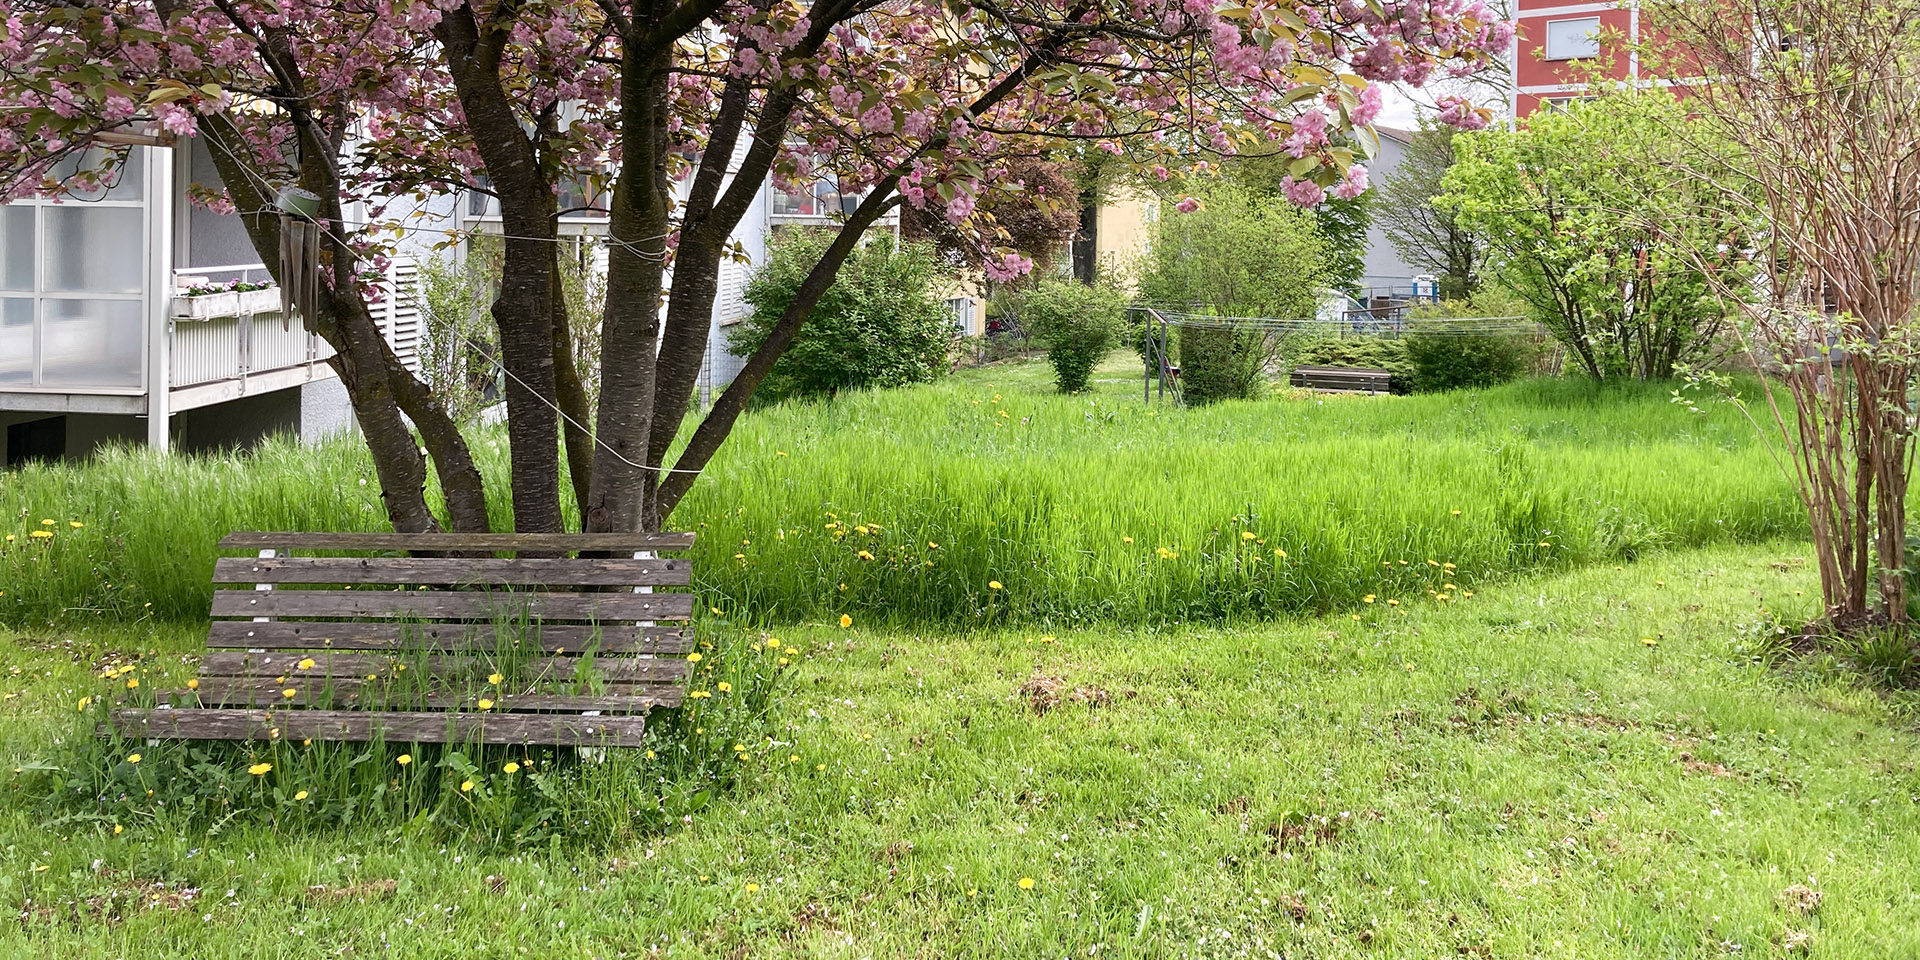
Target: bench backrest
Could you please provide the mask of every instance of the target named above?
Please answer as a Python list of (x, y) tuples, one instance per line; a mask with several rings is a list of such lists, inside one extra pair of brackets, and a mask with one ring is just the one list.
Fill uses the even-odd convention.
[[(217, 560), (209, 646), (193, 696), (200, 706), (273, 708), (292, 735), (304, 707), (331, 716), (345, 710), (405, 710), (492, 711), (487, 740), (519, 738), (509, 713), (570, 713), (643, 714), (649, 707), (679, 705), (690, 666), (692, 594), (653, 592), (691, 584), (691, 561), (659, 555), (692, 547), (693, 534), (399, 534), (231, 533), (220, 546), (257, 554)], [(416, 670), (403, 707), (390, 703), (399, 672)], [(390, 721), (381, 733), (388, 739), (443, 738), (432, 730), (394, 730)], [(513, 661), (507, 678), (487, 680), (503, 659)]]

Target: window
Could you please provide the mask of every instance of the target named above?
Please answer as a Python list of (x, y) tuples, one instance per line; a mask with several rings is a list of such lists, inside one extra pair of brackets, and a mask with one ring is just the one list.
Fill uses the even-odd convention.
[[(74, 195), (60, 203), (30, 200), (0, 206), (0, 386), (49, 389), (138, 388), (142, 385), (148, 276), (148, 213), (145, 202), (147, 173), (144, 148), (132, 148), (113, 173), (111, 186)], [(100, 164), (98, 155), (64, 164), (52, 174), (57, 177)]]
[(1600, 53), (1598, 35), (1601, 28), (1600, 19), (1596, 17), (1550, 21), (1546, 24), (1545, 47), (1545, 60), (1567, 60), (1594, 57)]
[(852, 214), (864, 197), (864, 193), (841, 193), (835, 179), (816, 180), (803, 191), (789, 192), (774, 186), (769, 211), (773, 217), (813, 217), (826, 218)]

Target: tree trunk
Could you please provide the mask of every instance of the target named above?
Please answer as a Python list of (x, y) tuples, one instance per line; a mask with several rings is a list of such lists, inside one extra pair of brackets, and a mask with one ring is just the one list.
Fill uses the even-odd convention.
[(435, 27), (465, 118), (500, 203), (503, 234), (502, 282), (490, 312), (499, 331), (509, 429), (511, 489), (515, 529), (519, 532), (558, 532), (563, 528), (559, 502), (559, 447), (553, 313), (557, 206), (551, 178), (542, 169), (537, 147), (522, 127), (514, 103), (503, 85), (503, 46), (509, 39), (508, 30), (482, 30), (470, 3), (447, 11)]
[(1100, 206), (1099, 192), (1090, 189), (1082, 193), (1080, 199), (1080, 223), (1071, 243), (1071, 256), (1074, 278), (1082, 283), (1091, 285), (1096, 282), (1098, 271), (1098, 230)]
[[(322, 289), (319, 315), (301, 319), (336, 351), (328, 363), (340, 377), (370, 453), (389, 520), (398, 532), (432, 532), (440, 528), (425, 495), (426, 466), (393, 389), (392, 369), (401, 366), (375, 323), (351, 276), (352, 253), (335, 233), (329, 232), (327, 247), (333, 253), (334, 285)], [(259, 175), (236, 158), (252, 155), (236, 127), (218, 115), (204, 119), (202, 129), (212, 144), (211, 155), (253, 245), (278, 282), (280, 223), (273, 201), (259, 190)], [(326, 145), (311, 135), (304, 178), (318, 188), (333, 223), (339, 223), (339, 186), (315, 152)], [(463, 440), (450, 450), (447, 468), (456, 471), (462, 457), (471, 466)], [(484, 524), (484, 497), (478, 494), (478, 471), (474, 471), (472, 495), (480, 502), (480, 521)], [(466, 495), (469, 491), (457, 480), (447, 488)], [(418, 421), (436, 425), (429, 415)], [(464, 509), (455, 516), (472, 519)]]
[(886, 177), (874, 187), (797, 289), (794, 298), (761, 345), (696, 428), (684, 451), (674, 463), (674, 470), (661, 481), (655, 501), (655, 524), (663, 523), (691, 487), (696, 478), (728, 435), (757, 387), (797, 335), (810, 312), (829, 287), (869, 226), (896, 202), (892, 195), (899, 181), (897, 174)]
[(591, 413), (588, 398), (575, 356), (570, 317), (558, 266), (559, 244), (553, 244), (553, 354), (558, 404), (563, 415), (561, 426), (570, 484), (575, 503), (584, 519), (590, 485), (593, 451), (592, 436), (588, 429)]
[(663, 50), (644, 62), (630, 46), (623, 69), (623, 161), (616, 182), (609, 225), (610, 238), (608, 288), (602, 330), (601, 390), (597, 422), (600, 442), (596, 447), (584, 529), (593, 532), (629, 532), (658, 526), (647, 523), (646, 498), (648, 446), (652, 424), (669, 219), (667, 164), (667, 52)]

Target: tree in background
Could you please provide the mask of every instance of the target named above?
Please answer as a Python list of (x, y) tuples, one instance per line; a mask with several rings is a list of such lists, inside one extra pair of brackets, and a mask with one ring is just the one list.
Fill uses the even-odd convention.
[(1113, 283), (1088, 284), (1052, 278), (1043, 280), (1022, 295), (1021, 318), (1036, 341), (1047, 349), (1049, 361), (1056, 373), (1056, 384), (1062, 393), (1074, 393), (1088, 388), (1095, 367), (1120, 340), (1129, 297)]
[(1745, 240), (1739, 222), (1728, 220), (1715, 192), (1700, 182), (1654, 175), (1659, 154), (1671, 148), (1671, 130), (1690, 123), (1668, 92), (1626, 91), (1530, 117), (1525, 127), (1453, 138), (1456, 160), (1443, 179), (1446, 192), (1434, 203), (1486, 242), (1494, 278), (1528, 304), (1531, 313), (1559, 339), (1584, 372), (1595, 378), (1663, 379), (1672, 376), (1677, 366), (1706, 356), (1726, 327), (1728, 312), (1703, 265), (1732, 270)]
[[(1327, 285), (1353, 296), (1359, 293), (1359, 281), (1364, 276), (1368, 233), (1372, 224), (1376, 190), (1345, 190), (1328, 196), (1313, 208), (1315, 224), (1325, 241)], [(1254, 197), (1262, 199), (1286, 198), (1293, 158), (1281, 145), (1268, 144), (1224, 160), (1221, 165), (1225, 178), (1243, 187)]]
[[(1828, 623), (1851, 631), (1892, 623), (1891, 639), (1911, 654), (1907, 499), (1915, 448), (1912, 387), (1920, 365), (1915, 323), (1920, 304), (1920, 156), (1914, 138), (1920, 127), (1920, 3), (1915, 0), (1762, 0), (1741, 4), (1733, 17), (1722, 6), (1659, 1), (1648, 11), (1669, 44), (1642, 52), (1663, 76), (1712, 76), (1714, 82), (1690, 86), (1683, 102), (1690, 122), (1669, 124), (1666, 148), (1654, 161), (1672, 182), (1715, 192), (1731, 221), (1758, 225), (1725, 241), (1734, 251), (1751, 251), (1759, 283), (1743, 271), (1721, 269), (1722, 253), (1688, 243), (1681, 248), (1724, 297), (1740, 306), (1756, 362), (1783, 379), (1792, 402), (1780, 405), (1768, 388), (1766, 411), (1809, 517)], [(1685, 223), (1663, 220), (1683, 244), (1692, 232)]]
[(1195, 404), (1256, 395), (1263, 372), (1280, 344), (1277, 335), (1234, 322), (1237, 318), (1296, 320), (1315, 317), (1329, 283), (1329, 250), (1312, 213), (1277, 197), (1260, 197), (1230, 179), (1207, 185), (1185, 204), (1189, 212), (1161, 217), (1139, 286), (1148, 299), (1171, 309), (1211, 315), (1214, 320), (1192, 320), (1180, 330), (1180, 352), (1184, 398)]
[[(931, 382), (946, 371), (953, 330), (953, 313), (929, 290), (941, 267), (930, 245), (921, 242), (896, 247), (889, 236), (875, 236), (856, 248), (825, 293), (811, 307), (805, 326), (770, 372), (756, 395), (763, 402), (830, 395), (843, 390)], [(781, 231), (770, 245), (767, 263), (749, 279), (744, 295), (753, 312), (730, 334), (729, 348), (739, 356), (753, 356), (789, 308), (798, 291), (832, 240), (830, 232), (807, 229)]]
[[(1379, 85), (1474, 72), (1502, 57), (1512, 28), (1481, 0), (1437, 7), (1331, 3), (1234, 6), (1148, 2), (893, 3), (884, 0), (603, 2), (435, 0), (100, 0), (13, 0), (0, 42), (0, 194), (59, 193), (111, 172), (85, 152), (103, 137), (164, 132), (212, 139), (226, 189), (266, 263), (278, 262), (277, 188), (296, 184), (320, 197), (328, 268), (320, 317), (375, 462), (392, 524), (403, 531), (442, 525), (427, 497), (427, 457), (438, 472), (451, 526), (486, 529), (485, 494), (459, 432), (428, 388), (393, 359), (356, 290), (401, 216), (386, 214), (385, 196), (483, 188), (500, 200), (508, 260), (493, 310), (508, 382), (512, 506), (518, 530), (559, 530), (561, 425), (583, 526), (596, 532), (659, 528), (707, 465), (870, 227), (898, 205), (934, 210), (978, 241), (989, 278), (1007, 279), (1031, 269), (1027, 258), (1004, 247), (983, 196), (1024, 189), (1008, 166), (1020, 157), (1069, 157), (1085, 145), (1160, 173), (1260, 142), (1285, 142), (1296, 161), (1288, 197), (1307, 207), (1365, 177), (1359, 157), (1334, 139), (1378, 112)], [(828, 178), (857, 202), (735, 381), (689, 429), (690, 401), (706, 355), (721, 262), (735, 254), (734, 232), (768, 180), (793, 188)], [(558, 186), (579, 176), (609, 184), (607, 287), (597, 362), (601, 392), (589, 418), (569, 367), (553, 261)], [(1459, 102), (1449, 116), (1482, 125), (1488, 113)], [(74, 177), (48, 179), (56, 162), (83, 157)], [(362, 202), (372, 222), (349, 222), (342, 213)]]
[[(981, 196), (980, 212), (991, 217), (1001, 246), (1032, 260), (1034, 274), (1047, 274), (1055, 268), (1058, 256), (1072, 239), (1079, 222), (1077, 164), (1038, 156), (1014, 159), (1007, 164), (1007, 173), (1021, 184), (1020, 189), (991, 191)], [(929, 240), (948, 262), (975, 274), (984, 272), (988, 257), (975, 236), (951, 223), (939, 210), (908, 207), (901, 211), (901, 232), (904, 240)]]
[(1484, 242), (1462, 223), (1457, 215), (1436, 205), (1433, 200), (1445, 192), (1444, 177), (1455, 161), (1453, 144), (1457, 132), (1454, 128), (1423, 123), (1410, 137), (1400, 164), (1377, 184), (1373, 196), (1373, 214), (1398, 253), (1410, 265), (1436, 275), (1441, 299), (1465, 301), (1478, 291), (1485, 254)]

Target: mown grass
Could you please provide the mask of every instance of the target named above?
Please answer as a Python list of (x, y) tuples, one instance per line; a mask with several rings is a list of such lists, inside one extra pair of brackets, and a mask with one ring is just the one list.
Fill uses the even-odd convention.
[[(497, 853), (442, 841), (413, 824), (358, 823), (319, 833), (240, 823), (220, 835), (76, 822), (50, 828), (18, 775), (0, 793), (0, 901), (20, 919), (0, 925), (0, 955), (261, 957), (265, 956), (1118, 957), (1525, 958), (1894, 957), (1920, 955), (1920, 788), (1911, 702), (1882, 698), (1835, 673), (1778, 674), (1756, 664), (1739, 637), (1763, 612), (1808, 616), (1814, 579), (1797, 544), (1654, 553), (1631, 563), (1524, 576), (1445, 604), (1417, 594), (1269, 625), (928, 632), (798, 625), (778, 632), (808, 648), (775, 731), (751, 745), (741, 788), (668, 833), (603, 847)], [(0, 764), (25, 766), (76, 733), (71, 704), (108, 656), (140, 650), (183, 671), (200, 638), (190, 628), (120, 628), (0, 638)], [(1055, 690), (1061, 703), (1039, 714), (1021, 688)]]
[[(1190, 410), (1141, 403), (1125, 354), (1114, 355), (1091, 394), (1056, 395), (1040, 362), (974, 369), (933, 386), (782, 405), (749, 415), (671, 524), (702, 534), (693, 558), (700, 587), (713, 604), (776, 621), (849, 615), (903, 625), (1223, 621), (1323, 610), (1422, 584), (1426, 562), (1455, 564), (1459, 577), (1476, 583), (1526, 570), (1623, 559), (1653, 547), (1760, 541), (1805, 530), (1789, 486), (1747, 425), (1723, 407), (1699, 416), (1669, 401), (1669, 387), (1538, 380), (1487, 391), (1415, 397), (1277, 398)], [(231, 529), (379, 529), (384, 521), (363, 451), (351, 438), (311, 452), (273, 444), (254, 454), (222, 459), (161, 458), (120, 450), (83, 465), (29, 468), (0, 476), (0, 568), (0, 623), (154, 618), (179, 622), (205, 616), (216, 539)], [(489, 474), (504, 477), (503, 438), (487, 433), (476, 444)]]

